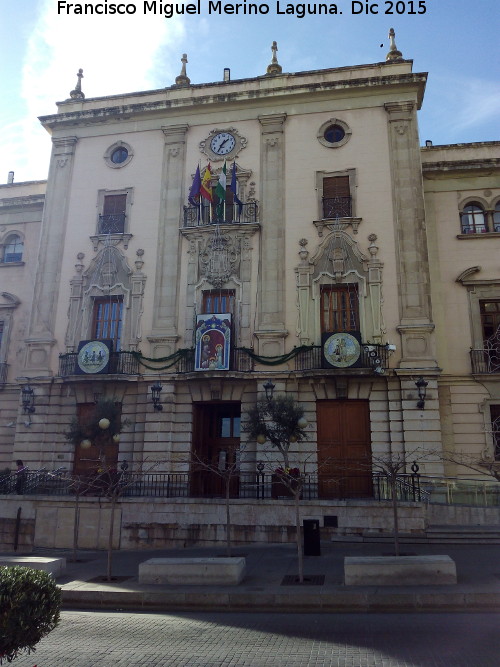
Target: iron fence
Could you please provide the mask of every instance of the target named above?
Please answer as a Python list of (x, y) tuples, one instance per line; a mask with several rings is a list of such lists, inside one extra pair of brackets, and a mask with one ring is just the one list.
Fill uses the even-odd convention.
[[(191, 498), (224, 498), (226, 494), (225, 482), (217, 473), (207, 470), (178, 473), (138, 473), (117, 471), (107, 475), (97, 474), (84, 477), (75, 477), (64, 471), (58, 470), (50, 472), (43, 469), (35, 471), (26, 471), (21, 475), (14, 473), (0, 477), (0, 494), (67, 496), (78, 494), (88, 496), (106, 496), (112, 493), (122, 497)], [(316, 474), (306, 474), (301, 480), (301, 498), (307, 500), (341, 499), (358, 498), (381, 500), (391, 500), (391, 486), (385, 476), (378, 473), (370, 474), (361, 473), (333, 478)], [(294, 479), (287, 485), (276, 473), (240, 472), (229, 480), (230, 497), (244, 499), (288, 499), (293, 497)], [(398, 500), (417, 502), (423, 499), (425, 494), (420, 486), (418, 475), (399, 475), (397, 485)]]

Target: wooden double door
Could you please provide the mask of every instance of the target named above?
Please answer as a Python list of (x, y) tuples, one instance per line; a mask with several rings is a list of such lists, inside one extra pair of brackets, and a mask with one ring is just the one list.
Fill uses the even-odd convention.
[(237, 402), (207, 403), (193, 405), (193, 442), (192, 449), (193, 453), (191, 471), (191, 493), (196, 496), (211, 497), (224, 497), (226, 492), (226, 481), (229, 485), (229, 492), (231, 497), (237, 497), (239, 492), (239, 465), (241, 414), (241, 404)]
[(326, 400), (317, 402), (317, 430), (319, 498), (354, 498), (371, 497), (373, 493), (371, 461), (371, 445), (369, 411), (369, 402), (364, 400)]

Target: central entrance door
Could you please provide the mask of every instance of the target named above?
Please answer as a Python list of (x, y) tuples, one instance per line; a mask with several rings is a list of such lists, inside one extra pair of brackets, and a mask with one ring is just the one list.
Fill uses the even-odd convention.
[(230, 497), (237, 497), (239, 489), (239, 462), (240, 440), (241, 408), (240, 403), (210, 403), (208, 404), (194, 404), (192, 484), (191, 495), (209, 497), (224, 497), (226, 492), (226, 480), (229, 484)]
[(329, 400), (317, 402), (317, 424), (319, 498), (350, 498), (369, 497), (373, 496), (371, 462), (371, 446), (369, 412), (369, 402), (362, 400)]

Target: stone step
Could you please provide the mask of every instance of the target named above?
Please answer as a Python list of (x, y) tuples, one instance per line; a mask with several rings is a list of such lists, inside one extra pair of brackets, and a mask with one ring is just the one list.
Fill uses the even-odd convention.
[[(500, 544), (500, 526), (429, 526), (425, 532), (419, 533), (399, 533), (399, 543), (414, 544)], [(346, 535), (332, 537), (332, 541), (347, 542), (345, 541), (371, 543), (392, 543), (394, 540), (394, 533), (378, 533), (366, 531), (361, 535), (346, 536)]]

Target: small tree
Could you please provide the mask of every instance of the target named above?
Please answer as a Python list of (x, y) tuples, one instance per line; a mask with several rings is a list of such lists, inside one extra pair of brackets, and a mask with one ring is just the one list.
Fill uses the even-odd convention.
[(222, 466), (206, 461), (196, 454), (192, 454), (191, 465), (195, 468), (217, 476), (221, 479), (224, 488), (226, 515), (226, 553), (227, 557), (231, 557), (231, 520), (230, 507), (231, 487), (233, 483), (238, 477), (240, 473), (239, 461), (235, 459), (233, 462)]
[(305, 480), (305, 474), (298, 468), (290, 468), (290, 445), (307, 440), (307, 434), (305, 430), (307, 423), (304, 417), (304, 409), (290, 396), (280, 396), (268, 400), (260, 400), (248, 413), (248, 420), (244, 427), (250, 438), (262, 443), (269, 441), (279, 452), (283, 461), (283, 466), (279, 466), (275, 472), (277, 478), (290, 492), (294, 500), (295, 508), (296, 536), (298, 560), (299, 582), (304, 583), (303, 564), (302, 538), (300, 520), (300, 500)]
[(5, 661), (10, 662), (24, 652), (29, 653), (36, 650), (35, 645), (56, 627), (59, 621), (61, 598), (61, 590), (56, 585), (52, 577), (46, 572), (18, 566), (12, 567), (0, 567), (0, 665)]

